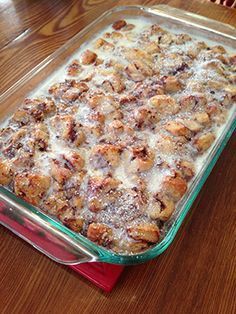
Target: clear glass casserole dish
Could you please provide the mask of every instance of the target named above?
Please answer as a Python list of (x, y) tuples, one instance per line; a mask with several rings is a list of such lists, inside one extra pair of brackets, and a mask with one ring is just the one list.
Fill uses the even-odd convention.
[[(95, 261), (119, 264), (134, 264), (144, 262), (161, 254), (171, 243), (191, 206), (235, 128), (236, 124), (234, 109), (221, 134), (209, 152), (207, 161), (191, 183), (187, 192), (179, 203), (175, 213), (168, 223), (165, 237), (157, 244), (143, 253), (128, 255), (116, 254), (97, 245), (81, 235), (72, 231), (50, 216), (20, 199), (5, 188), (0, 187), (0, 223), (31, 244), (36, 248), (54, 260), (64, 264), (73, 265), (85, 262), (91, 262)], [(236, 30), (231, 26), (217, 22), (186, 12), (166, 6), (158, 6), (151, 8), (136, 6), (128, 6), (113, 9), (105, 13), (64, 45), (58, 50), (33, 69), (0, 97), (0, 121), (4, 121), (19, 105), (28, 94), (57, 69), (63, 65), (83, 43), (87, 41), (106, 26), (119, 19), (137, 17), (146, 17), (166, 27), (175, 27), (186, 33), (204, 38), (221, 44), (229, 49), (235, 49), (236, 43)]]

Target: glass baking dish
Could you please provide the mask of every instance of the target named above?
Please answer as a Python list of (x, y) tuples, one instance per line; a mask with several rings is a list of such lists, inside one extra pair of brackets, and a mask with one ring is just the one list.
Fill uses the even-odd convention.
[[(63, 264), (74, 265), (86, 262), (103, 262), (117, 264), (135, 264), (147, 261), (161, 254), (171, 243), (190, 208), (231, 135), (236, 125), (235, 109), (217, 141), (211, 149), (206, 163), (190, 185), (188, 191), (178, 205), (176, 212), (168, 223), (165, 237), (156, 245), (144, 252), (137, 254), (128, 255), (116, 254), (97, 245), (81, 235), (75, 233), (63, 225), (59, 221), (25, 202), (3, 187), (0, 187), (0, 223), (31, 244), (52, 259)], [(236, 49), (236, 29), (229, 25), (224, 24), (187, 12), (167, 6), (159, 5), (151, 8), (139, 6), (129, 6), (119, 7), (109, 10), (75, 36), (59, 49), (34, 68), (0, 97), (0, 122), (5, 120), (23, 100), (28, 94), (57, 69), (62, 66), (83, 43), (87, 41), (106, 26), (117, 20), (131, 17), (148, 18), (161, 25), (172, 28), (176, 28), (191, 35), (199, 36), (225, 46), (231, 50)]]

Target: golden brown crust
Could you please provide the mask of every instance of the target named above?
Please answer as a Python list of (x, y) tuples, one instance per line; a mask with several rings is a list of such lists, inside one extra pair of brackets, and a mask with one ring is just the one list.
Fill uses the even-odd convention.
[(158, 242), (160, 235), (159, 229), (156, 225), (148, 223), (141, 223), (141, 224), (133, 226), (128, 227), (127, 230), (128, 233), (130, 237), (131, 237), (135, 240), (142, 240), (148, 242), (154, 243)]
[(176, 102), (171, 96), (163, 95), (157, 95), (149, 99), (149, 104), (158, 110), (158, 112), (166, 114), (176, 114), (179, 110), (179, 106)]
[(164, 179), (163, 184), (163, 188), (167, 195), (175, 201), (177, 201), (184, 195), (187, 190), (187, 185), (186, 181), (182, 178), (178, 176), (174, 177), (168, 176)]
[(83, 169), (85, 162), (84, 160), (79, 153), (75, 152), (71, 152), (71, 153), (67, 155), (63, 155), (64, 160), (67, 162), (67, 167), (73, 170), (80, 171)]
[(88, 228), (87, 235), (88, 238), (92, 241), (104, 246), (108, 245), (112, 240), (112, 229), (105, 225), (100, 223), (91, 223)]
[(139, 241), (135, 240), (137, 241), (128, 241), (124, 243), (125, 242), (120, 243), (119, 241), (114, 242), (113, 248), (112, 248), (114, 252), (119, 253), (127, 252), (128, 253), (138, 253), (148, 248), (150, 244), (145, 241)]
[(181, 136), (190, 137), (191, 135), (191, 134), (188, 128), (183, 125), (185, 124), (181, 124), (183, 123), (173, 121), (169, 121), (164, 127), (165, 127), (165, 129), (173, 135), (176, 136)]
[(51, 162), (51, 174), (52, 178), (58, 182), (58, 183), (63, 184), (72, 176), (72, 171), (63, 165), (59, 160), (53, 159)]
[(182, 86), (181, 81), (180, 83), (179, 79), (174, 76), (168, 76), (162, 79), (164, 84), (165, 91), (168, 93), (171, 93), (176, 92), (180, 90), (181, 90)]
[(153, 75), (153, 71), (150, 66), (149, 66), (143, 62), (138, 60), (137, 60), (132, 63), (128, 65), (125, 69), (125, 71), (128, 77), (135, 82), (143, 81), (145, 78)]
[(9, 185), (12, 179), (12, 171), (10, 166), (8, 162), (6, 161), (4, 161), (0, 159), (0, 184), (3, 185)]
[(150, 206), (148, 209), (148, 214), (151, 218), (156, 220), (159, 219), (162, 221), (166, 221), (170, 218), (174, 211), (175, 207), (173, 200), (172, 200), (165, 195), (161, 193), (155, 194), (153, 202), (151, 202)]
[(186, 160), (179, 160), (176, 162), (177, 168), (177, 173), (181, 176), (186, 180), (188, 181), (194, 177), (195, 173), (195, 168), (194, 163)]
[(71, 64), (68, 67), (67, 71), (68, 75), (72, 76), (76, 76), (80, 73), (82, 72), (82, 67), (79, 62), (78, 60), (73, 60)]
[(118, 180), (114, 178), (107, 176), (109, 177), (90, 177), (88, 183), (87, 195), (88, 199), (88, 209), (93, 212), (97, 212), (103, 209), (108, 205), (115, 195), (114, 191), (116, 190), (121, 182), (121, 181)]
[(43, 204), (43, 208), (50, 213), (55, 215), (58, 216), (66, 210), (69, 206), (68, 201), (64, 192), (60, 191), (59, 192), (55, 192), (53, 193), (44, 200)]
[(131, 162), (130, 163), (131, 171), (137, 172), (141, 172), (149, 170), (153, 165), (154, 163), (154, 156), (155, 156), (153, 152), (145, 146), (139, 146), (137, 147), (133, 147), (132, 150)]
[(90, 157), (90, 161), (91, 165), (95, 168), (114, 167), (118, 166), (120, 158), (120, 154), (121, 150), (119, 146), (117, 146), (110, 144), (105, 144), (103, 145), (98, 145), (93, 148)]
[(55, 103), (50, 98), (46, 98), (30, 99), (26, 98), (23, 105), (20, 109), (16, 111), (12, 118), (13, 120), (22, 125), (24, 125), (28, 124), (32, 121), (33, 122), (37, 121), (35, 122), (43, 121), (45, 117), (52, 113), (54, 113), (56, 109)]
[(19, 196), (28, 202), (33, 205), (39, 205), (43, 196), (45, 195), (48, 190), (50, 186), (51, 181), (49, 176), (41, 175), (43, 174), (31, 173), (20, 173), (15, 175), (14, 180), (14, 192)]
[(65, 225), (69, 227), (72, 230), (76, 232), (80, 232), (81, 231), (83, 227), (84, 221), (82, 218), (68, 218), (70, 219), (65, 219), (64, 221)]
[(141, 129), (142, 130), (148, 127), (151, 128), (156, 124), (159, 119), (158, 113), (157, 113), (155, 109), (144, 106), (142, 106), (134, 110), (134, 119), (135, 123), (134, 125), (137, 129)]
[(95, 62), (97, 58), (97, 54), (89, 50), (86, 50), (81, 56), (81, 63), (84, 65), (89, 65)]
[(110, 43), (107, 41), (101, 38), (99, 38), (96, 42), (94, 46), (94, 48), (98, 49), (101, 48), (106, 51), (111, 51), (113, 50), (115, 46), (111, 43)]
[(203, 125), (205, 125), (209, 124), (210, 120), (208, 114), (205, 112), (198, 112), (194, 114), (194, 117), (197, 122)]
[(201, 153), (205, 151), (211, 146), (215, 139), (215, 135), (213, 133), (209, 132), (209, 133), (204, 134), (200, 136), (195, 139), (194, 140), (194, 144), (198, 151), (202, 152)]

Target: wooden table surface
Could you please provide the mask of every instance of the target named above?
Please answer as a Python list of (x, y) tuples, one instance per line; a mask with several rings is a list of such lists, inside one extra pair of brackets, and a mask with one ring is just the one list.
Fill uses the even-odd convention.
[[(166, 252), (154, 260), (138, 266), (127, 267), (114, 290), (109, 294), (102, 292), (85, 279), (66, 267), (53, 262), (4, 228), (0, 226), (0, 313), (144, 313), (220, 313), (236, 313), (235, 224), (236, 196), (236, 139), (233, 135), (227, 146), (209, 177), (173, 243)], [(104, 11), (118, 4), (143, 4), (150, 5), (163, 3), (204, 15), (223, 22), (236, 26), (236, 10), (201, 1), (170, 0), (160, 1), (127, 1), (85, 0), (81, 1), (51, 0), (7, 0), (0, 2), (0, 94), (4, 91), (32, 67), (42, 60)]]

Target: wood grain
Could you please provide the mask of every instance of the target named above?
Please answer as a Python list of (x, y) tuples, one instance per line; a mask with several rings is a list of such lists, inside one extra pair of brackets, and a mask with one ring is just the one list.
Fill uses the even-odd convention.
[[(236, 140), (234, 135), (228, 144), (198, 197), (171, 247), (158, 258), (142, 265), (127, 267), (118, 284), (111, 294), (104, 293), (86, 280), (66, 267), (54, 263), (4, 228), (0, 226), (0, 313), (144, 313), (192, 313), (225, 313), (230, 314), (236, 312), (235, 253), (236, 172)], [(159, 3), (165, 3), (213, 18), (236, 26), (236, 10), (226, 8), (202, 1), (167, 0), (159, 1), (119, 1), (91, 0), (75, 1), (55, 0), (45, 1), (16, 0), (0, 3), (0, 93), (4, 91), (31, 68), (50, 54), (90, 22), (106, 10), (116, 5), (131, 4), (140, 4), (151, 5)]]

